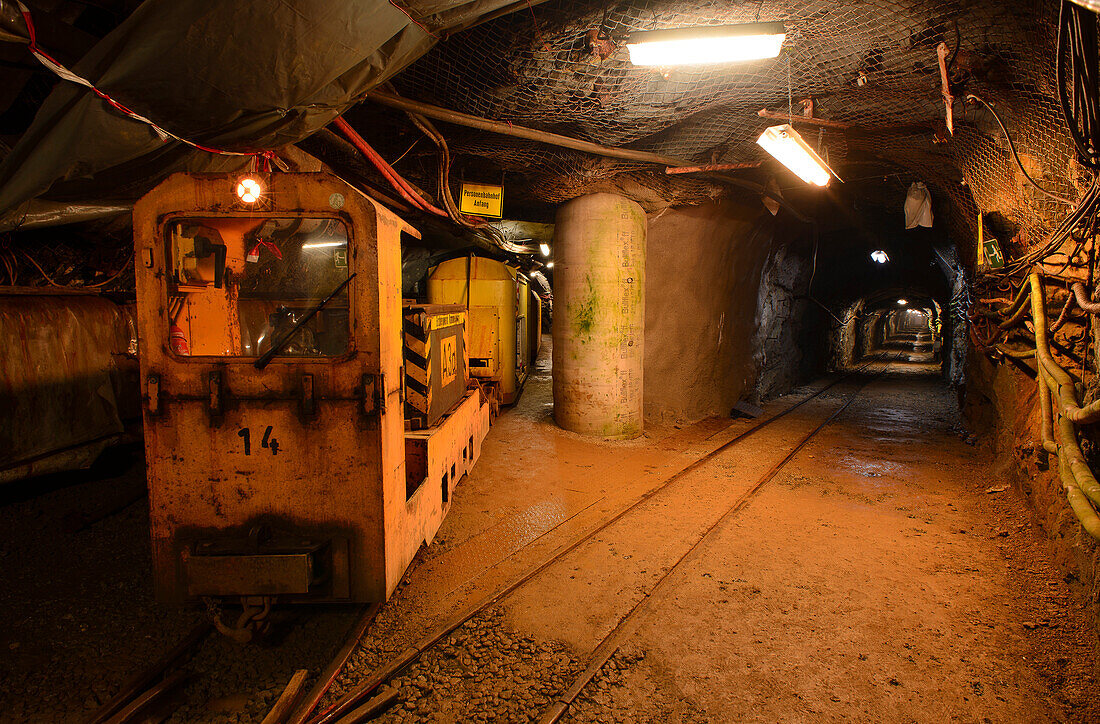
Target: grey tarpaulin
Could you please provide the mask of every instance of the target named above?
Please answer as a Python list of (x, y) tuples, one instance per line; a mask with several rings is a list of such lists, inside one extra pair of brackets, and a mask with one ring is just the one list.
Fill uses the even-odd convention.
[[(509, 0), (430, 0), (403, 4), (407, 14), (387, 0), (243, 0), (213, 3), (206, 0), (146, 0), (132, 15), (88, 52), (72, 69), (127, 106), (176, 134), (208, 146), (239, 151), (272, 149), (301, 140), (331, 121), (370, 89), (387, 80), (432, 47), (439, 31), (473, 22), (479, 16), (509, 5)], [(211, 155), (175, 142), (162, 142), (149, 126), (122, 115), (82, 86), (61, 81), (41, 107), (31, 126), (0, 165), (0, 215), (42, 194), (56, 200), (77, 201), (111, 197), (138, 197), (163, 177), (178, 170), (224, 171), (243, 167), (248, 157)]]

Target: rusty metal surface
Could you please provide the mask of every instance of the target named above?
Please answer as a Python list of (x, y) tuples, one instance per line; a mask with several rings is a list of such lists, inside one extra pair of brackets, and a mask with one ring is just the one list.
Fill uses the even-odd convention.
[[(234, 530), (274, 517), (301, 531), (342, 530), (356, 569), (351, 582), (351, 599), (362, 601), (386, 599), (408, 563), (393, 560), (391, 538), (401, 527), (391, 520), (404, 514), (403, 425), (400, 396), (401, 322), (399, 237), (416, 231), (339, 180), (322, 174), (278, 174), (261, 178), (271, 204), (259, 213), (323, 216), (343, 220), (349, 231), (348, 270), (358, 275), (348, 289), (354, 322), (350, 353), (336, 358), (276, 358), (260, 371), (249, 357), (178, 356), (168, 348), (166, 229), (173, 214), (236, 217), (258, 214), (256, 209), (242, 208), (235, 192), (238, 176), (173, 176), (136, 204), (134, 221), (142, 379), (157, 378), (155, 413), (145, 405), (145, 435), (155, 573), (159, 598), (180, 601), (187, 596), (180, 560), (189, 543), (186, 530)], [(303, 374), (310, 375), (315, 412), (307, 419), (300, 413)], [(376, 381), (378, 402), (363, 403), (366, 377)]]
[(404, 308), (405, 401), (405, 415), (414, 430), (433, 426), (464, 397), (468, 383), (468, 356), (464, 342), (464, 330), (467, 324), (466, 309), (461, 305), (409, 305)]
[(186, 560), (189, 594), (193, 596), (282, 595), (303, 595), (309, 593), (314, 581), (313, 553), (300, 552), (285, 554), (263, 554), (247, 553), (236, 555), (203, 556), (197, 555), (191, 556)]
[(126, 424), (140, 417), (138, 374), (132, 310), (95, 295), (37, 293), (15, 290), (11, 295), (0, 289), (0, 416), (0, 484), (31, 475), (89, 466), (106, 446), (125, 439)]
[[(346, 541), (338, 561), (333, 547), (335, 579), (344, 570), (350, 579), (310, 600), (382, 601), (391, 594), (421, 544), (433, 536), (446, 512), (441, 484), (427, 486), (412, 500), (407, 500), (401, 371), (403, 352), (401, 296), (400, 235), (417, 231), (340, 180), (325, 174), (258, 175), (270, 199), (262, 209), (242, 208), (234, 190), (240, 177), (228, 175), (173, 176), (136, 204), (134, 218), (138, 305), (151, 528), (157, 593), (163, 601), (184, 601), (188, 596), (185, 560), (200, 542), (243, 535), (265, 526), (323, 543)], [(347, 352), (333, 357), (276, 356), (260, 370), (253, 357), (174, 353), (169, 344), (167, 229), (178, 218), (260, 217), (264, 215), (341, 219), (347, 230), (347, 272), (356, 276), (347, 289), (351, 326)], [(429, 468), (461, 474), (474, 460), (489, 419), (478, 394), (471, 394), (471, 408), (458, 406), (445, 444), (431, 445)], [(226, 273), (225, 295), (232, 301), (237, 275)]]

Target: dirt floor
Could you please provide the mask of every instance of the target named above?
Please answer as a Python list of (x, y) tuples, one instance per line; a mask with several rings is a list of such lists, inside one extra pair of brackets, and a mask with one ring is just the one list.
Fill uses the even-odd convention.
[[(1021, 496), (969, 442), (959, 425), (953, 395), (925, 363), (874, 367), (884, 376), (850, 379), (666, 488), (452, 636), (397, 681), (403, 701), (385, 721), (529, 721), (569, 684), (597, 644), (636, 603), (649, 596), (636, 631), (575, 704), (573, 721), (1096, 721), (1094, 635), (1083, 599), (1062, 577)], [(569, 438), (551, 427), (535, 386), (519, 411), (502, 419), (494, 440), (525, 439), (530, 447), (556, 453), (527, 484), (487, 486), (528, 464), (490, 446), (445, 527), (444, 540), (409, 577), (413, 582), (387, 609), (343, 686), (354, 683), (429, 624), (490, 592), (567, 542), (669, 477), (672, 461), (650, 462), (639, 475), (627, 472), (629, 459), (651, 454), (661, 443), (610, 446)], [(819, 434), (732, 519), (720, 525), (655, 592), (652, 587), (746, 489), (855, 392), (853, 405)], [(713, 420), (673, 433), (681, 462), (723, 442), (746, 425)], [(497, 531), (519, 529), (518, 520), (541, 520), (535, 508), (561, 520), (526, 547), (489, 545)], [(598, 472), (587, 471), (592, 447), (604, 450)], [(807, 395), (802, 390), (768, 408), (771, 413)]]
[[(629, 512), (446, 638), (394, 682), (401, 696), (382, 721), (530, 721), (574, 680), (596, 645), (639, 601), (641, 614), (622, 647), (577, 700), (566, 719), (579, 722), (826, 721), (1096, 721), (1093, 626), (1081, 592), (1063, 579), (1020, 494), (960, 430), (952, 392), (920, 365), (880, 365), (870, 374), (845, 378), (786, 416), (679, 476), (675, 474), (756, 423), (713, 418), (690, 425), (653, 427), (639, 440), (619, 444), (587, 440), (555, 428), (550, 417), (549, 372), (544, 362), (518, 405), (497, 420), (475, 471), (456, 488), (453, 509), (432, 546), (423, 550), (396, 595), (383, 609), (333, 694), (338, 695), (456, 611), (492, 593), (633, 505)], [(134, 470), (24, 499), (12, 498), (0, 510), (4, 536), (0, 559), (0, 613), (12, 624), (0, 633), (0, 721), (79, 721), (136, 669), (184, 634), (202, 613), (161, 608), (150, 602), (145, 503), (132, 503)], [(258, 722), (296, 668), (317, 672), (338, 645), (354, 615), (341, 609), (286, 615), (280, 636), (265, 646), (240, 647), (214, 638), (199, 652), (172, 722)], [(734, 515), (720, 522), (728, 508), (854, 394), (853, 404), (815, 436)], [(787, 409), (838, 378), (832, 376), (765, 405), (766, 417)], [(664, 575), (694, 545), (682, 564)]]

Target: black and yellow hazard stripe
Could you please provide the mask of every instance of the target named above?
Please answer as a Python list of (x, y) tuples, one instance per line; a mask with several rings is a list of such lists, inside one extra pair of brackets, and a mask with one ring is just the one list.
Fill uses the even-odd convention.
[(431, 367), (431, 346), (429, 342), (429, 331), (424, 323), (424, 316), (420, 313), (413, 313), (404, 318), (405, 373), (406, 405), (410, 408), (409, 412), (414, 416), (421, 417), (426, 423), (431, 405), (432, 394), (430, 381)]

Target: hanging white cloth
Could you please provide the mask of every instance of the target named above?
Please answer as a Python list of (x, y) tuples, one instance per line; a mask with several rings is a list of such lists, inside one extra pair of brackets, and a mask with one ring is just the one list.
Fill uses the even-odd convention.
[(931, 228), (933, 224), (932, 199), (929, 191), (923, 182), (914, 182), (909, 187), (904, 204), (905, 224), (907, 230), (920, 226)]

